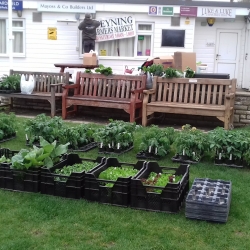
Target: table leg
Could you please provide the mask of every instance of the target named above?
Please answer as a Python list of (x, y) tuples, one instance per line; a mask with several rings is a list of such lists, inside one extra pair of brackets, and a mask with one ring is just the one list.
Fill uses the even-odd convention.
[(61, 66), (60, 69), (60, 73), (64, 73), (65, 67)]

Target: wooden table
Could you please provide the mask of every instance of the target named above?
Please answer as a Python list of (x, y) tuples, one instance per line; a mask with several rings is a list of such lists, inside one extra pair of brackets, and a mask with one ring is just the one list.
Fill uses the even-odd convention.
[(78, 64), (62, 63), (57, 63), (53, 65), (56, 67), (60, 67), (60, 73), (63, 73), (66, 67), (67, 68), (78, 68), (93, 69), (99, 67), (99, 65), (90, 65)]

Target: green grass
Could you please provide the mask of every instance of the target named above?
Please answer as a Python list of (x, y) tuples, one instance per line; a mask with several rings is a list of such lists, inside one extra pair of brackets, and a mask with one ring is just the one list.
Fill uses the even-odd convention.
[[(232, 181), (232, 200), (228, 222), (223, 224), (202, 221), (186, 219), (184, 206), (178, 214), (159, 213), (112, 206), (81, 200), (74, 200), (38, 194), (15, 192), (0, 190), (0, 249), (9, 250), (44, 249), (52, 250), (57, 249), (78, 250), (101, 250), (105, 249), (120, 250), (163, 250), (168, 249), (179, 250), (245, 250), (249, 249), (250, 243), (250, 175), (248, 169), (235, 169), (213, 165), (211, 156), (207, 155), (200, 164), (190, 166), (190, 186), (195, 177), (228, 180)], [(1, 147), (6, 147), (15, 150), (26, 148), (24, 128), (26, 119), (18, 118), (17, 138), (1, 144)], [(146, 127), (136, 132), (136, 139), (134, 149), (118, 157), (120, 162), (137, 162), (136, 154), (139, 150), (140, 139)], [(171, 163), (172, 151), (168, 156), (159, 162), (161, 166), (167, 166), (178, 167), (177, 163)], [(82, 157), (95, 159), (99, 152), (95, 149), (85, 153), (81, 153)]]

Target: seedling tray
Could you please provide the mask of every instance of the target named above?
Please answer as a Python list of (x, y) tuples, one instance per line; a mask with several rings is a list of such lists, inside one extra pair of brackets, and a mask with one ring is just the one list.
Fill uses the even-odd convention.
[(181, 155), (177, 154), (171, 159), (173, 162), (183, 163), (190, 164), (196, 164), (200, 162), (201, 161), (195, 161), (190, 159), (186, 156)]
[(11, 136), (7, 138), (2, 138), (4, 139), (0, 140), (0, 143), (8, 141), (13, 139), (16, 138), (16, 133)]
[[(178, 168), (166, 167), (160, 167), (157, 162), (147, 162), (145, 168), (137, 178), (131, 180), (131, 202), (130, 206), (137, 209), (147, 210), (151, 211), (164, 212), (177, 213), (180, 209), (186, 195), (189, 189), (189, 165), (185, 164), (181, 164)], [(168, 182), (165, 187), (160, 187), (148, 185), (143, 185), (141, 179), (147, 179), (151, 172), (162, 173), (171, 173), (177, 175), (182, 175), (182, 179), (176, 183), (172, 183)], [(154, 190), (156, 189), (161, 190), (161, 193), (157, 193), (149, 190)]]
[(97, 143), (96, 142), (92, 142), (88, 144), (87, 144), (76, 149), (70, 149), (67, 151), (80, 152), (86, 152), (92, 149), (97, 147)]
[[(144, 168), (146, 161), (139, 161), (135, 164), (127, 163), (122, 163), (117, 160), (117, 158), (107, 158), (106, 163), (99, 168), (89, 172), (85, 176), (85, 199), (102, 203), (106, 204), (110, 204), (118, 206), (122, 206), (126, 207), (129, 206), (130, 200), (130, 184), (132, 179), (137, 177)], [(139, 170), (139, 171), (135, 176), (131, 176), (127, 178), (120, 177), (115, 181), (103, 179), (98, 178), (100, 173), (110, 167), (122, 167), (125, 166), (129, 166), (132, 168)], [(107, 187), (106, 184), (112, 184), (112, 187)]]
[(214, 164), (218, 166), (224, 166), (236, 168), (243, 168), (244, 166), (243, 161), (239, 162), (236, 163), (235, 161), (231, 160), (220, 160), (216, 158), (214, 160)]
[[(99, 167), (104, 164), (106, 158), (99, 157), (95, 160), (90, 159), (80, 158), (78, 154), (72, 154), (74, 153), (66, 155), (65, 159), (58, 164), (51, 168), (50, 169), (43, 167), (41, 171), (41, 193), (51, 195), (63, 197), (67, 198), (78, 199), (84, 197), (85, 171), (79, 172), (72, 172), (69, 176), (61, 175), (54, 173), (55, 170), (63, 168), (64, 166), (73, 165), (77, 163), (81, 163), (85, 161), (90, 162), (95, 162), (96, 166), (94, 169)], [(55, 179), (59, 177), (66, 180), (61, 181)]]
[(209, 178), (204, 179), (196, 178), (190, 190), (186, 199), (186, 209), (185, 214), (187, 218), (197, 219), (204, 220), (220, 222), (226, 222), (228, 218), (231, 200), (231, 195), (232, 185), (230, 181), (217, 180), (207, 179)]
[(137, 153), (136, 158), (139, 159), (149, 159), (156, 160), (160, 160), (161, 158), (160, 156), (152, 153), (150, 153), (143, 151), (139, 151), (141, 152)]
[(111, 149), (106, 148), (108, 149), (104, 148), (104, 149), (99, 148), (98, 154), (111, 154), (120, 155), (125, 153), (133, 149), (135, 147), (132, 145), (126, 149), (121, 150), (119, 149), (109, 148)]

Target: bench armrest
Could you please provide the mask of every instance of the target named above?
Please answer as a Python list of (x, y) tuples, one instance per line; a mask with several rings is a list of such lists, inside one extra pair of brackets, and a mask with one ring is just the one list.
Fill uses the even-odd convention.
[(138, 88), (138, 89), (131, 90), (131, 93), (135, 94), (136, 93), (141, 93), (146, 89), (142, 88)]
[(235, 93), (230, 93), (226, 95), (226, 97), (227, 99), (231, 99), (235, 97)]
[(143, 94), (146, 95), (154, 94), (155, 92), (155, 90), (153, 89), (149, 89), (147, 90), (143, 90)]
[(78, 82), (77, 84), (72, 84), (70, 85), (66, 84), (68, 85), (64, 84), (62, 87), (62, 88), (67, 89), (71, 89), (79, 87), (79, 86)]

